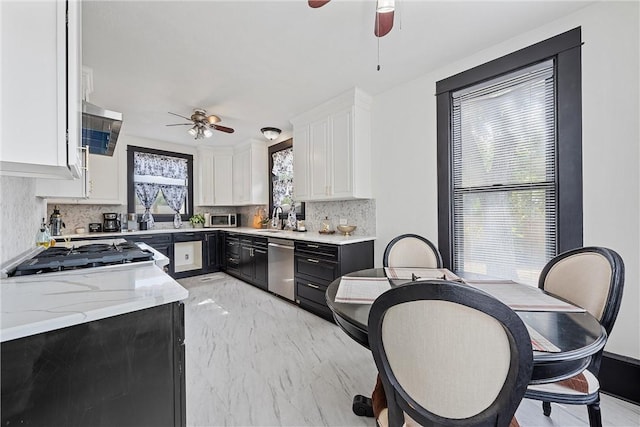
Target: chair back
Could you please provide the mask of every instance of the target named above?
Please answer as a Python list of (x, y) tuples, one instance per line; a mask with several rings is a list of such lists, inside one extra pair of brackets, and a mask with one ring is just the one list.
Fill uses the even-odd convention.
[(564, 299), (587, 310), (590, 314), (597, 318), (609, 335), (616, 319), (620, 307), (624, 282), (624, 264), (620, 255), (610, 249), (602, 247), (584, 247), (565, 252), (560, 254), (548, 262), (541, 273), (539, 281), (539, 288)]
[(435, 245), (427, 239), (421, 236), (414, 234), (404, 234), (394, 238), (385, 249), (383, 257), (383, 267), (412, 267), (435, 268), (441, 268), (443, 264), (441, 256)]
[(405, 413), (421, 425), (477, 426), (483, 425), (508, 426), (526, 390), (532, 371), (532, 351), (530, 338), (525, 326), (515, 312), (488, 294), (465, 285), (439, 280), (428, 280), (414, 282), (391, 289), (380, 296), (372, 305), (368, 321), (369, 343), (385, 390), (389, 411), (389, 426), (402, 426)]

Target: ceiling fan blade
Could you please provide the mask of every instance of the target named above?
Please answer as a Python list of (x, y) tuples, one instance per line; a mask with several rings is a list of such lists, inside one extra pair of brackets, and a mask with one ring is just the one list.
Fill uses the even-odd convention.
[(323, 6), (329, 2), (331, 0), (308, 0), (308, 5), (312, 8), (318, 8)]
[(383, 13), (376, 12), (376, 16), (375, 20), (374, 31), (375, 36), (382, 37), (389, 33), (393, 27), (394, 16), (394, 12), (393, 11), (389, 12)]
[(234, 129), (227, 127), (219, 125), (214, 124), (210, 126), (212, 127), (216, 130), (221, 131), (227, 133), (234, 133)]
[(182, 116), (182, 115), (171, 112), (167, 112), (170, 114), (183, 118), (187, 120), (191, 120), (191, 118), (189, 117)]
[(192, 121), (191, 123), (186, 123), (172, 124), (168, 124), (165, 126), (179, 126), (188, 125), (192, 126), (194, 124)]

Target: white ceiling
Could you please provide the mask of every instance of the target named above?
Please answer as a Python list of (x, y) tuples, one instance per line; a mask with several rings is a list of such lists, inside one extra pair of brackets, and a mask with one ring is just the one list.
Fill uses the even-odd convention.
[[(272, 1), (99, 1), (83, 1), (83, 64), (93, 69), (94, 91), (90, 96), (90, 102), (124, 113), (123, 134), (183, 144), (231, 145), (252, 138), (262, 138), (259, 128), (271, 125), (290, 132), (289, 119), (354, 86), (374, 95), (456, 60), (579, 9), (592, 2), (564, 1), (420, 1), (398, 0), (394, 29), (379, 41), (381, 71), (375, 70), (378, 63), (378, 39), (372, 34), (376, 1), (333, 1), (319, 9), (311, 9), (305, 0)], [(223, 118), (220, 124), (236, 129), (234, 134), (215, 132), (212, 138), (196, 141), (187, 134), (188, 126), (169, 127), (165, 124), (184, 122), (168, 112), (189, 116), (197, 106)]]

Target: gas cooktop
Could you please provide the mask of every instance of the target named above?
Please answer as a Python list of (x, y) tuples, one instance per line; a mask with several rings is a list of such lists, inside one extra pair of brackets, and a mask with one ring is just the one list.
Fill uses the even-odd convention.
[(70, 247), (51, 247), (39, 253), (33, 257), (20, 263), (8, 276), (22, 276), (79, 269), (140, 262), (153, 260), (153, 253), (140, 247), (133, 243), (125, 241), (109, 244), (105, 243), (86, 244)]

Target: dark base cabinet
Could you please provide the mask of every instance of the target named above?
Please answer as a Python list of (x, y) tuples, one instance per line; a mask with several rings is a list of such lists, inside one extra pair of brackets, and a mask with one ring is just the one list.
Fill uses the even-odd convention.
[(44, 426), (185, 426), (185, 391), (184, 308), (182, 303), (177, 302), (1, 343), (1, 421), (3, 426), (21, 425)]
[(336, 245), (307, 242), (295, 242), (294, 260), (295, 264), (295, 298), (300, 306), (328, 320), (333, 321), (332, 314), (326, 303), (325, 295), (328, 285), (337, 278), (351, 272), (373, 267), (373, 259), (374, 241), (368, 241), (341, 245)]
[(239, 274), (239, 278), (264, 290), (268, 290), (268, 243), (266, 238), (260, 237), (254, 237), (247, 235), (239, 235)]
[(223, 265), (222, 256), (224, 252), (223, 241), (221, 237), (221, 233), (217, 231), (204, 233), (205, 266), (206, 272), (210, 273), (213, 272), (217, 272), (221, 270)]
[(171, 234), (153, 234), (149, 235), (135, 235), (127, 236), (127, 240), (134, 242), (143, 242), (169, 258), (170, 262), (165, 268), (165, 272), (173, 277), (174, 277), (174, 266), (173, 239)]
[(224, 239), (224, 267), (226, 272), (237, 277), (240, 277), (240, 236), (235, 233), (230, 233), (226, 232)]

